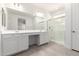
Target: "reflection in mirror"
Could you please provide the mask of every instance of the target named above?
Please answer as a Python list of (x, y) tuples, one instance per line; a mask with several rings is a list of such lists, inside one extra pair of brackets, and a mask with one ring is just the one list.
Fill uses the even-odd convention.
[(25, 30), (26, 26), (25, 27), (26, 23), (25, 19), (21, 18), (18, 18), (18, 30)]
[(6, 18), (3, 8), (2, 9), (2, 26), (5, 27), (6, 25)]

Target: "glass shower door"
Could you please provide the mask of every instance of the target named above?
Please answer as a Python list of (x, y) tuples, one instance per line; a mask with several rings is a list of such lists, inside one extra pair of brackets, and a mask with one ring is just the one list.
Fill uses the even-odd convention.
[(55, 38), (55, 42), (59, 43), (60, 44), (64, 44), (64, 29), (65, 31), (64, 26), (65, 28), (64, 23), (64, 17), (62, 18), (55, 19), (54, 24), (55, 22), (54, 26), (54, 30)]
[(50, 40), (60, 44), (64, 44), (64, 29), (65, 31), (64, 26), (65, 28), (64, 24), (64, 20), (65, 18), (63, 16), (62, 18), (58, 18), (49, 20), (48, 22), (48, 26), (49, 38)]

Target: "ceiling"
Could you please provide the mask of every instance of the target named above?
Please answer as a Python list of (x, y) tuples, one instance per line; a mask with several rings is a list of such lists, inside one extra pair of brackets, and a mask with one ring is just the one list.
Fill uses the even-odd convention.
[(34, 9), (38, 9), (49, 12), (53, 12), (60, 9), (63, 9), (65, 4), (59, 3), (24, 3), (22, 4), (25, 8), (26, 7), (28, 6), (33, 8)]

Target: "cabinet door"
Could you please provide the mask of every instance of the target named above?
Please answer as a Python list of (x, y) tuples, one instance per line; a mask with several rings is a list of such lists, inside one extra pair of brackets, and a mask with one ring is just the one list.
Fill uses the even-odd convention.
[(13, 54), (17, 52), (17, 39), (16, 41), (15, 37), (9, 37), (11, 38), (7, 38), (3, 39), (3, 55), (9, 55)]
[(18, 39), (18, 52), (25, 50), (29, 49), (28, 48), (28, 36), (25, 34), (21, 34), (17, 37)]
[(43, 32), (45, 33), (40, 33), (39, 45), (41, 45), (47, 43), (48, 43), (49, 39), (48, 38), (47, 32)]

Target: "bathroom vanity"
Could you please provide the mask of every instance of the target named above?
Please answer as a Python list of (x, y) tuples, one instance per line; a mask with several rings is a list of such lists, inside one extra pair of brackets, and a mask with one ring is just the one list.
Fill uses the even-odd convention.
[(35, 45), (40, 46), (41, 45), (49, 42), (48, 37), (48, 35), (47, 30), (39, 30), (41, 29), (37, 30), (35, 26), (34, 28), (35, 25), (34, 16), (26, 13), (24, 12), (22, 12), (8, 8), (5, 9), (7, 10), (3, 9), (2, 10), (2, 18), (0, 18), (1, 19), (3, 20), (0, 20), (1, 23), (0, 26), (2, 30), (0, 30), (0, 54), (1, 56), (12, 55), (25, 50), (29, 49), (29, 46), (32, 45), (37, 44)]
[(1, 35), (1, 55), (11, 55), (25, 50), (29, 49), (30, 43), (28, 43), (32, 40), (33, 42), (32, 38), (33, 39), (32, 37), (30, 41), (29, 38), (30, 40), (30, 36), (34, 37), (35, 41), (36, 42), (31, 44), (37, 44), (35, 45), (39, 46), (43, 44), (48, 43), (48, 39), (47, 32), (43, 31), (42, 32), (38, 31), (27, 31), (25, 32), (16, 32), (18, 33), (11, 32), (13, 33), (9, 32), (11, 33), (7, 32), (9, 33), (3, 32)]

